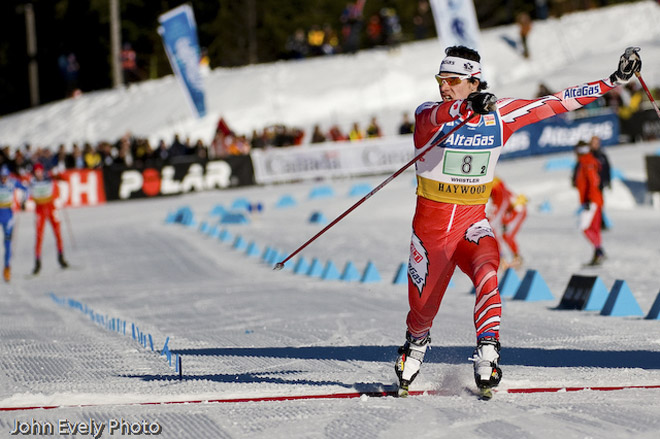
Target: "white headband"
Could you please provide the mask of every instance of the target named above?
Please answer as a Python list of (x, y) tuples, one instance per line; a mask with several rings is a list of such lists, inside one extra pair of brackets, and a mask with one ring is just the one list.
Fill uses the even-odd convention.
[(481, 70), (481, 66), (479, 62), (458, 57), (450, 56), (446, 56), (440, 65), (439, 74), (446, 73), (451, 73), (463, 76), (470, 76), (482, 80)]

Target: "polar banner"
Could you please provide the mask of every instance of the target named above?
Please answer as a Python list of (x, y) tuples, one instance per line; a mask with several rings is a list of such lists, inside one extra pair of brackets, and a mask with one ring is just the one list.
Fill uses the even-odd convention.
[(414, 152), (412, 135), (405, 135), (388, 138), (368, 139), (358, 142), (337, 142), (288, 147), (272, 148), (265, 150), (252, 150), (251, 155), (254, 167), (255, 179), (258, 184), (336, 177), (393, 172), (412, 159)]
[(430, 0), (431, 7), (435, 22), (437, 35), (444, 48), (445, 47), (460, 45), (466, 46), (475, 50), (479, 51), (479, 26), (473, 2), (472, 0)]
[(201, 191), (247, 185), (253, 184), (253, 169), (249, 156), (235, 156), (224, 160), (202, 161), (195, 161), (141, 169), (119, 167), (115, 168), (111, 167), (104, 169), (103, 174), (107, 200), (121, 200), (182, 194)]
[(200, 118), (205, 116), (206, 112), (203, 80), (199, 66), (200, 56), (200, 51), (195, 20), (192, 8), (189, 4), (184, 4), (160, 16), (159, 21), (160, 25), (158, 31), (162, 38), (164, 47), (171, 65), (176, 77), (181, 84), (188, 102), (194, 114)]

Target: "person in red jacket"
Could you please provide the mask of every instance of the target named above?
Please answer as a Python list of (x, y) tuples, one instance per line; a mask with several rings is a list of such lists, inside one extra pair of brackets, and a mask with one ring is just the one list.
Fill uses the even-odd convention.
[(500, 269), (510, 268), (521, 268), (523, 260), (519, 252), (519, 248), (516, 237), (527, 215), (527, 198), (522, 194), (515, 195), (500, 178), (495, 177), (493, 181), (493, 185), (490, 199), (492, 208), (488, 217), (491, 226), (500, 246), (500, 253), (502, 256), (502, 250), (505, 245), (508, 247), (512, 255), (511, 262), (501, 261)]
[(601, 163), (593, 154), (588, 144), (581, 140), (576, 146), (575, 150), (577, 157), (577, 164), (575, 172), (574, 184), (578, 192), (581, 205), (580, 218), (579, 225), (584, 234), (594, 248), (594, 253), (592, 259), (587, 265), (594, 266), (602, 264), (605, 258), (605, 254), (602, 248), (601, 237), (601, 233), (603, 198), (601, 187), (601, 180), (600, 176), (601, 168)]
[(58, 262), (62, 268), (68, 268), (68, 263), (64, 258), (59, 213), (55, 205), (55, 200), (57, 197), (57, 186), (53, 180), (47, 175), (42, 164), (38, 163), (33, 168), (34, 177), (30, 180), (29, 191), (31, 196), (35, 203), (36, 227), (35, 262), (35, 266), (33, 270), (34, 275), (38, 274), (41, 268), (41, 250), (43, 239), (43, 234), (46, 221), (50, 221), (55, 236), (58, 254)]
[(498, 286), (499, 249), (491, 227), (486, 217), (485, 206), (490, 196), (497, 162), (502, 149), (512, 134), (520, 128), (555, 115), (578, 109), (596, 100), (619, 85), (627, 83), (642, 68), (638, 48), (628, 48), (619, 59), (615, 72), (601, 79), (570, 87), (553, 94), (534, 99), (498, 98), (485, 91), (487, 84), (482, 74), (480, 53), (463, 45), (446, 48), (436, 79), (442, 102), (423, 102), (415, 111), (414, 145), (416, 152), (427, 151), (415, 164), (417, 179), (416, 211), (413, 218), (408, 271), (408, 295), (409, 311), (406, 318), (406, 336), (394, 366), (399, 382), (399, 396), (407, 396), (409, 386), (418, 374), (431, 339), (430, 331), (448, 285), (457, 266), (470, 278), (475, 288), (474, 325), (477, 345), (472, 358), (476, 385), (485, 399), (493, 395), (491, 389), (499, 384), (502, 374), (499, 366), (501, 302)]

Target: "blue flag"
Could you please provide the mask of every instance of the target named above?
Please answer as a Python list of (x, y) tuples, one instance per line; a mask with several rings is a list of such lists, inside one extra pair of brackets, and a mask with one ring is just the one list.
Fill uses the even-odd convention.
[(182, 86), (187, 99), (195, 115), (200, 118), (206, 114), (203, 80), (199, 66), (200, 52), (196, 25), (192, 8), (189, 4), (184, 4), (158, 17), (160, 25), (158, 31), (162, 38), (164, 46), (174, 73)]

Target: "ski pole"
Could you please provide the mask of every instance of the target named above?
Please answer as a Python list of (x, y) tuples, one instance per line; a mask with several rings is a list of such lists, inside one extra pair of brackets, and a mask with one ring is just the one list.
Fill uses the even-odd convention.
[(656, 112), (659, 118), (660, 118), (660, 109), (654, 99), (651, 93), (641, 75), (641, 72), (635, 72), (635, 74), (646, 93)]
[(475, 113), (457, 125), (439, 139), (426, 147), (417, 155), (398, 170), (391, 175), (374, 189), (341, 214), (324, 228), (280, 262), (274, 266), (273, 270), (281, 270), (284, 266), (284, 264), (307, 246), (332, 227), (381, 189), (413, 164), (422, 158), (432, 149), (443, 142), (459, 129), (469, 122), (478, 113)]

